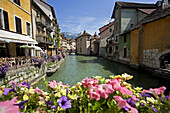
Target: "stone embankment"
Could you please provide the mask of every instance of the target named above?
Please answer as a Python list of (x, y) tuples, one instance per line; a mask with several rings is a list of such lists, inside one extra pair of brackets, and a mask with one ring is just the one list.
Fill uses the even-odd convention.
[[(48, 71), (47, 68), (47, 63), (44, 63), (40, 66), (35, 65), (19, 68), (20, 69), (10, 70), (6, 73), (5, 77), (1, 78), (0, 79), (0, 86), (3, 85), (8, 85), (9, 82), (13, 80), (14, 82), (21, 83), (24, 81), (25, 81), (31, 84), (32, 85), (33, 85), (37, 82), (46, 77)], [(56, 71), (64, 61), (64, 59), (62, 59), (53, 66), (56, 70), (54, 71)], [(57, 66), (57, 69), (56, 68)]]

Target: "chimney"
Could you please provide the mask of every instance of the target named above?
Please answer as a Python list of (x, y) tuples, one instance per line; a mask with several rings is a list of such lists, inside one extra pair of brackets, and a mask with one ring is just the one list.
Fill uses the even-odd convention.
[(163, 6), (162, 5), (162, 0), (161, 2), (160, 0), (156, 2), (156, 5), (159, 7)]
[(84, 30), (83, 34), (85, 34), (87, 32)]
[(162, 3), (162, 9), (166, 9), (166, 8), (170, 7), (170, 0), (163, 0)]

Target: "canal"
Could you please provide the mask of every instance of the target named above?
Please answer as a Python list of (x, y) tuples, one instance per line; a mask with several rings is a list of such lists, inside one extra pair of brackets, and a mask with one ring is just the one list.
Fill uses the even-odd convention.
[[(128, 66), (110, 61), (99, 57), (87, 56), (71, 55), (67, 55), (67, 56), (64, 63), (61, 66), (56, 72), (56, 73), (49, 77), (46, 77), (46, 80), (49, 81), (55, 80), (59, 82), (60, 81), (64, 82), (62, 83), (64, 84), (68, 84), (71, 86), (75, 85), (78, 81), (79, 82), (87, 76), (87, 77), (98, 76), (102, 76), (108, 78), (109, 78), (110, 75), (116, 75), (124, 73), (129, 73), (127, 74), (133, 75), (133, 79), (128, 81), (130, 83), (134, 86), (139, 86), (145, 88), (153, 87), (151, 88), (159, 87), (163, 85), (167, 87), (170, 85), (168, 85), (169, 81), (168, 80), (157, 78), (159, 77), (155, 77), (149, 73), (144, 71), (141, 71), (131, 68)], [(42, 81), (40, 81), (36, 86), (43, 89), (45, 87)]]

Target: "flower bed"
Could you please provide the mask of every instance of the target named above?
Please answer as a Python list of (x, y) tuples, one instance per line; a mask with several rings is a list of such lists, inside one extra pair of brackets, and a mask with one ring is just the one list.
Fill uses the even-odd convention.
[(57, 59), (57, 57), (52, 56), (51, 59), (52, 62), (55, 62)]
[(41, 57), (34, 57), (33, 60), (34, 63), (39, 63), (37, 64), (42, 65), (44, 63), (44, 59)]
[(120, 113), (126, 112), (136, 113), (140, 112), (142, 113), (149, 112), (147, 113), (161, 112), (159, 113), (166, 112), (170, 112), (170, 96), (164, 96), (165, 87), (156, 88), (147, 90), (137, 87), (133, 87), (125, 81), (133, 77), (126, 74), (122, 74), (122, 76), (118, 75), (119, 76), (111, 76), (109, 80), (98, 76), (91, 78), (86, 78), (79, 82), (74, 86), (70, 88), (68, 84), (64, 85), (60, 82), (52, 81), (48, 82), (44, 80), (45, 85), (47, 86), (48, 92), (45, 92), (37, 87), (34, 90), (28, 83), (24, 82), (21, 84), (16, 83), (12, 81), (8, 84), (12, 85), (8, 88), (5, 88), (5, 86), (0, 86), (0, 112), (2, 109), (5, 113), (6, 110), (17, 113), (18, 112), (43, 112), (41, 113), (50, 112), (61, 112), (80, 113), (78, 112), (85, 113), (97, 113), (95, 112), (104, 113), (115, 113), (119, 112)]

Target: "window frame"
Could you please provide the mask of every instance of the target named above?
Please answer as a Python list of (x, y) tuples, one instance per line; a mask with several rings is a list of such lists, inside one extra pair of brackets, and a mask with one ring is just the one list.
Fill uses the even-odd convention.
[(14, 15), (14, 20), (15, 28), (15, 32), (18, 33), (17, 31), (16, 22), (16, 17), (20, 19), (21, 19), (21, 33), (18, 34), (22, 34), (23, 32), (23, 31), (22, 18), (16, 15)]
[[(32, 35), (31, 31), (31, 23), (27, 21), (25, 21), (26, 25), (26, 35), (31, 36)], [(27, 27), (27, 23), (29, 23), (30, 25), (30, 35), (28, 35), (28, 34), (27, 30), (28, 32)]]

